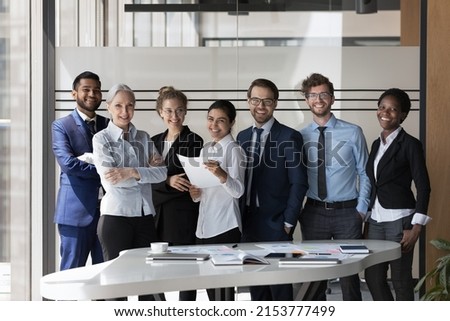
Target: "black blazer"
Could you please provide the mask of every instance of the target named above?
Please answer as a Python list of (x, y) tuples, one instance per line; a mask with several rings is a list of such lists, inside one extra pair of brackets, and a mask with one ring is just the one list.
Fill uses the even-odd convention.
[[(372, 185), (371, 200), (369, 208), (371, 209), (377, 195), (381, 205), (387, 209), (416, 209), (417, 213), (427, 214), (428, 207), (431, 188), (422, 145), (420, 141), (414, 137), (408, 134), (402, 129), (383, 156), (378, 164), (376, 178), (374, 174), (374, 161), (380, 145), (380, 137), (373, 142), (366, 168), (366, 171)], [(417, 202), (414, 196), (411, 184), (413, 180), (417, 191)]]
[[(303, 140), (300, 132), (284, 125), (275, 120), (265, 143), (264, 150), (257, 173), (258, 177), (258, 189), (259, 211), (257, 215), (250, 215), (244, 211), (247, 191), (247, 177), (246, 180), (246, 191), (241, 199), (241, 210), (243, 222), (243, 236), (245, 240), (258, 241), (282, 241), (292, 239), (292, 235), (286, 235), (284, 228), (284, 222), (288, 222), (295, 227), (308, 186), (306, 169), (301, 160)], [(252, 126), (238, 133), (237, 140), (248, 155), (252, 141)]]
[[(195, 232), (197, 223), (199, 204), (192, 201), (189, 192), (181, 192), (171, 187), (165, 181), (152, 185), (152, 197), (156, 212), (156, 226), (159, 238), (164, 241), (179, 245), (188, 244), (195, 244)], [(184, 173), (184, 170), (176, 154), (180, 154), (187, 157), (198, 157), (203, 146), (203, 139), (198, 135), (190, 130), (187, 126), (184, 126), (179, 136), (173, 143), (168, 153), (165, 158), (165, 163), (168, 171), (167, 176), (170, 176)], [(168, 130), (152, 137), (156, 147), (161, 155), (164, 148), (164, 141), (168, 131)]]

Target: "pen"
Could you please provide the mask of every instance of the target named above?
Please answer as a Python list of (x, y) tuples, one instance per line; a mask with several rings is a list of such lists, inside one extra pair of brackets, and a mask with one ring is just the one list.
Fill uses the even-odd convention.
[(238, 246), (238, 244), (234, 244), (233, 246), (232, 244), (232, 248), (237, 248)]
[(311, 255), (331, 255), (331, 253), (322, 252), (324, 253), (322, 253), (319, 252), (315, 253), (308, 253)]

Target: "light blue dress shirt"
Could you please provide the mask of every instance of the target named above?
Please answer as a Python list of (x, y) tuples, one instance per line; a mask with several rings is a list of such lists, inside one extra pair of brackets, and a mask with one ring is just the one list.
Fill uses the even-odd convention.
[[(327, 191), (327, 196), (324, 202), (337, 202), (357, 199), (357, 211), (366, 215), (370, 198), (371, 185), (365, 169), (368, 158), (368, 151), (365, 137), (360, 127), (354, 124), (338, 119), (333, 114), (325, 126), (325, 151)], [(304, 140), (304, 158), (307, 169), (309, 188), (306, 196), (319, 201), (317, 182), (318, 178), (317, 153), (317, 146), (319, 135), (318, 124), (313, 122), (300, 131)]]
[[(129, 123), (129, 142), (124, 140), (122, 135), (124, 131), (110, 121), (107, 128), (97, 133), (93, 138), (93, 145), (94, 163), (100, 176), (102, 185), (107, 193), (102, 199), (100, 209), (101, 214), (131, 217), (141, 216), (142, 214), (149, 215), (155, 215), (156, 214), (152, 200), (152, 191), (151, 184), (160, 182), (165, 180), (167, 176), (167, 168), (164, 166), (150, 166), (150, 158), (159, 156), (153, 142), (147, 132), (136, 129), (133, 124)], [(104, 178), (105, 172), (114, 167), (130, 167), (134, 168), (139, 172), (140, 180), (130, 178), (113, 185)]]

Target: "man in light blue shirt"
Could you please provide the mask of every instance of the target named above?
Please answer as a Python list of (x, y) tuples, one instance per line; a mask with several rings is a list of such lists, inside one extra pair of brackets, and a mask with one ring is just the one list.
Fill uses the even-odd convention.
[[(368, 207), (371, 185), (365, 170), (368, 154), (366, 141), (361, 128), (356, 125), (336, 118), (331, 111), (331, 107), (335, 101), (333, 85), (328, 78), (320, 74), (314, 73), (305, 79), (302, 84), (302, 92), (305, 96), (305, 100), (313, 115), (313, 122), (300, 131), (304, 140), (304, 161), (307, 168), (309, 188), (307, 195), (307, 200), (299, 218), (303, 240), (350, 239), (362, 239), (362, 226)], [(340, 278), (341, 287), (344, 300), (361, 300), (360, 283), (358, 274), (352, 276)], [(310, 300), (326, 300), (327, 281), (322, 281), (315, 296)], [(322, 140), (319, 139), (322, 131)]]

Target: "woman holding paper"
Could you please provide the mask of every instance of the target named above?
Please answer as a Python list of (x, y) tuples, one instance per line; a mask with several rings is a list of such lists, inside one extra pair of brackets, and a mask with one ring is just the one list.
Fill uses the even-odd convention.
[[(202, 188), (192, 185), (189, 190), (192, 198), (195, 202), (200, 202), (200, 210), (196, 233), (197, 244), (239, 243), (241, 236), (241, 217), (238, 200), (244, 194), (245, 158), (245, 152), (236, 142), (230, 132), (235, 122), (236, 110), (233, 104), (226, 100), (218, 100), (208, 108), (207, 127), (213, 141), (206, 144), (201, 151), (200, 156), (204, 164), (199, 164), (215, 175), (219, 179), (216, 186)], [(210, 300), (214, 299), (213, 290), (207, 290)]]
[[(176, 154), (188, 157), (198, 157), (203, 144), (203, 139), (183, 124), (187, 113), (188, 99), (184, 93), (169, 86), (161, 87), (156, 103), (156, 111), (168, 129), (152, 137), (158, 151), (163, 157), (168, 171), (166, 180), (152, 186), (153, 197), (156, 213), (156, 227), (159, 239), (167, 242), (171, 245), (186, 245), (195, 244), (195, 232), (199, 210), (199, 204), (192, 201), (189, 192), (190, 183)], [(181, 291), (179, 297), (180, 301), (196, 300), (196, 291)]]

